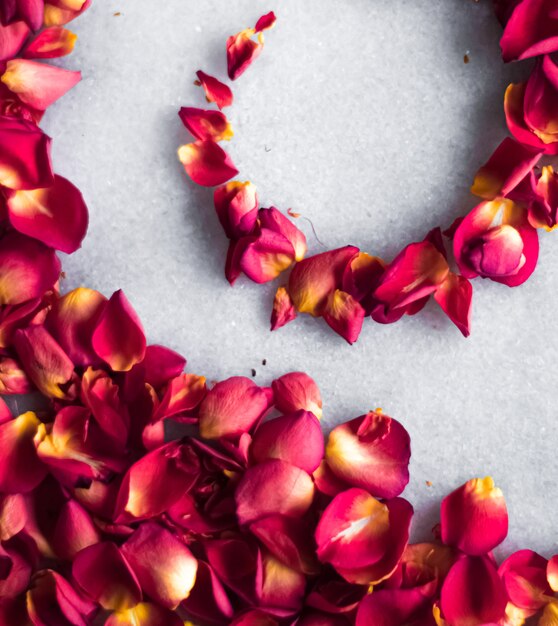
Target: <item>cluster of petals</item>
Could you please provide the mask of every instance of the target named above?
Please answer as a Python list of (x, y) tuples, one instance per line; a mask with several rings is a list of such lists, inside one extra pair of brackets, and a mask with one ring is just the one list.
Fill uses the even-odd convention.
[[(538, 228), (553, 230), (558, 218), (558, 175), (550, 164), (539, 169), (541, 156), (558, 154), (558, 63), (550, 55), (558, 50), (558, 15), (554, 0), (494, 0), (495, 11), (505, 30), (500, 44), (506, 61), (537, 57), (531, 77), (524, 83), (510, 85), (505, 95), (505, 113), (512, 138), (506, 138), (477, 174), (471, 192), (484, 200), (446, 230), (434, 228), (422, 240), (409, 244), (390, 263), (350, 245), (306, 257), (306, 239), (290, 218), (300, 216), (288, 210), (289, 218), (274, 208), (260, 209), (254, 184), (230, 179), (239, 174), (227, 153), (216, 143), (233, 135), (227, 120), (220, 111), (182, 108), (179, 115), (196, 141), (180, 148), (179, 157), (193, 182), (214, 188), (214, 206), (229, 242), (224, 274), (232, 285), (242, 273), (257, 284), (271, 281), (290, 271), (276, 291), (271, 317), (271, 330), (279, 329), (302, 313), (323, 318), (327, 325), (351, 344), (359, 338), (365, 317), (386, 325), (421, 311), (432, 298), (465, 337), (471, 333), (473, 279), (481, 276), (511, 287), (524, 283), (534, 271), (538, 258)], [(227, 40), (227, 62), (229, 79), (237, 78), (261, 52), (261, 45), (252, 36), (276, 24), (273, 12), (262, 16), (254, 28), (242, 31)], [(216, 78), (197, 72), (208, 101), (221, 108), (233, 103), (230, 88)]]

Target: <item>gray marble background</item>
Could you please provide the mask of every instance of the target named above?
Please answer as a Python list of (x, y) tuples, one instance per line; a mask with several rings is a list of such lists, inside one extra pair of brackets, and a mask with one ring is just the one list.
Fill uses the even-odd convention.
[[(548, 554), (554, 551), (558, 490), (556, 451), (556, 317), (558, 302), (558, 234), (542, 234), (541, 264), (528, 284), (516, 289), (476, 280), (473, 333), (466, 341), (434, 305), (421, 315), (386, 327), (367, 322), (358, 344), (351, 347), (312, 318), (302, 318), (272, 335), (267, 328), (274, 287), (242, 282), (230, 289), (223, 276), (225, 240), (212, 208), (211, 193), (187, 180), (176, 158), (176, 148), (189, 137), (176, 116), (180, 105), (204, 106), (200, 90), (192, 85), (197, 68), (224, 76), (226, 36), (248, 26), (271, 8), (278, 14), (278, 26), (268, 34), (263, 55), (234, 86), (236, 105), (227, 111), (237, 135), (229, 149), (242, 175), (257, 184), (263, 204), (293, 209), (313, 221), (318, 238), (329, 248), (350, 243), (387, 259), (438, 224), (446, 226), (475, 204), (468, 190), (474, 173), (506, 133), (501, 101), (508, 82), (527, 73), (529, 66), (503, 67), (498, 48), (500, 29), (486, 0), (280, 0), (272, 4), (256, 0), (100, 0), (70, 27), (80, 35), (75, 53), (62, 64), (83, 70), (83, 81), (46, 115), (44, 127), (54, 138), (55, 169), (81, 187), (91, 211), (91, 228), (82, 250), (64, 262), (66, 290), (84, 284), (109, 294), (121, 286), (140, 314), (150, 341), (169, 345), (189, 357), (189, 369), (213, 379), (257, 371), (256, 382), (265, 384), (286, 371), (303, 369), (315, 378), (323, 391), (326, 428), (378, 406), (407, 425), (413, 441), (412, 480), (406, 494), (417, 507), (416, 537), (425, 537), (436, 519), (440, 497), (470, 477), (491, 474), (505, 491), (510, 511), (510, 536), (503, 551), (527, 545)], [(322, 249), (307, 222), (301, 220), (312, 254)]]

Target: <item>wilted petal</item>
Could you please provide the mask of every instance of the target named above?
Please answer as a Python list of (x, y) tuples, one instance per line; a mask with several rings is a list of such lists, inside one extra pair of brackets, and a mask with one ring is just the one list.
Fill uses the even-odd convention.
[(558, 591), (558, 554), (549, 559), (547, 566), (547, 577), (548, 583), (551, 588), (554, 592)]
[(219, 111), (210, 110), (206, 110), (190, 107), (182, 107), (179, 111), (179, 116), (184, 125), (195, 138), (202, 141), (209, 140), (217, 142), (224, 140), (230, 140), (233, 136), (232, 128), (225, 115)]
[(347, 265), (343, 277), (342, 286), (342, 290), (352, 295), (358, 301), (365, 304), (368, 299), (369, 294), (374, 291), (385, 269), (385, 263), (379, 258), (360, 251)]
[(539, 245), (537, 231), (529, 224), (527, 210), (507, 199), (499, 199), (494, 201), (482, 203), (473, 209), (461, 222), (455, 232), (454, 241), (454, 254), (462, 275), (467, 278), (473, 278), (479, 275), (510, 286), (517, 286), (526, 281), (535, 269), (538, 258)]
[(227, 64), (228, 75), (231, 80), (235, 80), (246, 71), (250, 65), (254, 62), (261, 53), (263, 49), (263, 43), (260, 41), (255, 41), (251, 38), (257, 32), (253, 29), (246, 29), (238, 33), (229, 37), (226, 42)]
[(114, 613), (105, 621), (104, 626), (163, 626), (184, 626), (184, 623), (177, 613), (165, 608), (152, 603), (142, 602), (132, 608), (122, 611)]
[(248, 524), (269, 515), (278, 514), (296, 518), (304, 514), (309, 508), (312, 502), (314, 491), (312, 479), (306, 472), (295, 466), (280, 460), (271, 460), (250, 468), (245, 472), (236, 489), (235, 498), (239, 523), (243, 525)]
[(72, 184), (63, 177), (56, 175), (53, 186), (41, 189), (15, 191), (7, 196), (7, 206), (10, 222), (15, 229), (24, 234), (39, 240), (51, 247), (69, 254), (73, 253), (80, 247), (88, 226), (88, 211), (80, 191)]
[(12, 395), (28, 393), (33, 390), (33, 385), (19, 363), (12, 358), (0, 356), (0, 394)]
[(350, 485), (364, 489), (376, 497), (393, 498), (401, 493), (409, 481), (410, 438), (404, 427), (397, 421), (379, 411), (375, 411), (349, 421), (334, 428), (329, 435), (326, 451), (326, 461), (333, 472), (342, 480)]
[(45, 324), (50, 332), (75, 365), (84, 367), (100, 361), (93, 349), (92, 340), (93, 333), (106, 302), (106, 298), (96, 290), (80, 287), (73, 290), (62, 297), (55, 300), (50, 311)]
[(232, 105), (233, 101), (233, 94), (229, 87), (214, 77), (207, 74), (200, 70), (196, 72), (200, 84), (203, 88), (208, 102), (213, 102), (217, 105), (219, 109)]
[(0, 116), (0, 143), (3, 147), (0, 157), (0, 184), (11, 189), (33, 189), (46, 187), (52, 184), (54, 180), (50, 159), (50, 151), (51, 139), (32, 122), (12, 117)]
[(77, 36), (69, 30), (59, 26), (54, 26), (45, 29), (34, 38), (24, 51), (23, 57), (29, 59), (44, 59), (61, 57), (70, 54), (74, 48)]
[(118, 290), (111, 297), (105, 306), (93, 334), (92, 343), (94, 349), (98, 356), (108, 363), (114, 371), (127, 371), (144, 358), (146, 347), (146, 341), (142, 325), (136, 313), (122, 291)]
[[(25, 497), (20, 493), (8, 494), (10, 493), (4, 493), (0, 495), (0, 541), (3, 542), (7, 541), (20, 532), (25, 526), (27, 519), (27, 503)], [(0, 442), (2, 439), (2, 431), (0, 426)], [(15, 480), (21, 480), (18, 475)]]
[(542, 156), (542, 152), (527, 148), (513, 139), (508, 137), (503, 140), (485, 165), (480, 168), (475, 177), (471, 192), (476, 195), (485, 199), (491, 200), (499, 196), (507, 196), (531, 172)]
[(547, 54), (558, 50), (558, 18), (553, 0), (524, 0), (516, 5), (507, 22), (500, 44), (505, 62)]
[(26, 59), (13, 59), (7, 62), (5, 73), (1, 77), (1, 81), (7, 86), (9, 90), (17, 95), (22, 102), (40, 111), (44, 111), (52, 104), (66, 93), (81, 80), (81, 71), (72, 71)]
[(44, 24), (48, 27), (57, 25), (60, 26), (66, 24), (80, 15), (90, 6), (92, 0), (49, 0), (45, 2), (44, 11)]
[(515, 606), (529, 613), (533, 613), (545, 605), (552, 593), (552, 591), (547, 581), (546, 573), (548, 560), (531, 550), (521, 550), (514, 553), (501, 564), (498, 572), (505, 586), (509, 600)]
[(220, 222), (229, 238), (234, 239), (252, 233), (256, 225), (259, 203), (256, 188), (251, 182), (232, 181), (214, 190), (214, 205)]
[(501, 490), (495, 486), (492, 477), (472, 479), (444, 498), (441, 505), (441, 538), (445, 544), (457, 547), (464, 552), (471, 555), (479, 555), (487, 553), (499, 545), (507, 537), (508, 527), (508, 515), (504, 497)]
[(285, 325), (297, 317), (297, 313), (292, 301), (285, 287), (282, 286), (277, 289), (274, 299), (273, 307), (270, 321), (271, 331), (275, 330)]
[(93, 613), (95, 607), (81, 596), (77, 592), (65, 578), (51, 570), (44, 570), (37, 573), (33, 579), (32, 584), (26, 595), (26, 601), (28, 614), (34, 626), (87, 626), (90, 622), (89, 616)]
[(46, 467), (39, 459), (35, 450), (34, 439), (41, 423), (33, 412), (28, 412), (0, 425), (0, 492), (13, 494), (31, 491), (42, 481), (46, 474)]
[(169, 609), (175, 609), (182, 600), (186, 599), (195, 583), (197, 567), (197, 562), (190, 550), (169, 531), (154, 523), (144, 523), (126, 540), (121, 549), (137, 577), (143, 591), (157, 603)]
[(199, 470), (199, 461), (190, 448), (173, 441), (150, 452), (141, 458), (132, 465), (124, 477), (120, 490), (116, 509), (118, 516), (117, 521), (131, 521), (135, 519), (145, 519), (157, 516), (164, 512), (186, 492), (190, 489), (198, 476)]
[(318, 316), (322, 315), (327, 306), (328, 300), (331, 293), (341, 286), (345, 270), (348, 264), (359, 252), (353, 245), (330, 251), (306, 258), (296, 264), (290, 276), (287, 289), (296, 309), (300, 312)]
[(61, 267), (60, 262), (53, 250), (41, 243), (18, 233), (13, 232), (0, 239), (0, 305), (16, 305), (32, 299), (42, 297), (45, 292), (51, 289), (59, 278)]
[(295, 261), (295, 251), (289, 240), (281, 234), (263, 227), (247, 244), (239, 261), (240, 268), (248, 278), (257, 283), (264, 283), (275, 279)]
[(434, 294), (434, 299), (439, 305), (449, 318), (457, 327), (465, 337), (469, 337), (471, 322), (471, 310), (473, 289), (472, 285), (468, 279), (460, 275), (450, 272), (444, 281), (438, 288)]
[(101, 542), (86, 548), (77, 554), (72, 564), (72, 576), (85, 594), (93, 601), (99, 603), (104, 609), (122, 611), (133, 607), (141, 601), (142, 595), (138, 580), (126, 559), (119, 548), (113, 542)]
[(453, 565), (446, 578), (442, 587), (440, 599), (440, 606), (443, 618), (453, 626), (474, 626), (482, 624), (496, 624), (504, 617), (507, 603), (507, 596), (505, 588), (491, 559), (486, 556), (479, 557), (463, 556)]
[(306, 238), (303, 232), (295, 226), (296, 225), (275, 207), (259, 210), (258, 215), (262, 229), (268, 229), (284, 236), (291, 244), (295, 253), (295, 260), (300, 261), (304, 258), (307, 248)]
[(375, 584), (387, 578), (395, 569), (407, 544), (413, 509), (408, 502), (400, 498), (396, 498), (383, 503), (377, 500), (364, 490), (352, 488), (336, 496), (325, 510), (316, 529), (317, 555), (322, 562), (331, 564), (341, 576), (350, 582), (360, 584)]
[[(26, 590), (29, 584), (33, 568), (32, 563), (26, 558), (25, 549), (19, 550), (24, 546), (18, 544), (17, 539), (5, 545), (0, 545), (0, 597), (4, 603), (9, 598), (14, 598)], [(4, 625), (0, 612), (0, 624)]]
[(303, 410), (311, 412), (320, 420), (322, 416), (322, 398), (318, 387), (315, 381), (309, 376), (302, 372), (290, 372), (273, 381), (272, 388), (277, 409), (283, 413), (291, 413), (299, 410)]
[(23, 45), (29, 34), (29, 27), (22, 21), (17, 21), (5, 26), (0, 23), (0, 61), (5, 61), (14, 57), (17, 55)]
[(278, 417), (261, 424), (254, 434), (250, 450), (253, 461), (257, 464), (273, 458), (286, 461), (301, 468), (310, 474), (316, 470), (322, 460), (324, 452), (324, 443), (320, 423), (314, 414), (306, 411), (301, 410), (294, 413)]
[(168, 348), (160, 345), (149, 345), (146, 349), (145, 356), (143, 362), (145, 382), (158, 389), (182, 373), (186, 365), (186, 360), (183, 356)]
[(212, 439), (223, 437), (234, 437), (250, 430), (267, 411), (272, 401), (269, 389), (259, 387), (252, 381), (245, 377), (232, 377), (216, 384), (207, 394), (200, 406), (199, 413), (199, 421), (200, 433), (203, 438)]
[(325, 321), (332, 329), (346, 340), (349, 344), (353, 344), (358, 338), (360, 334), (365, 314), (364, 307), (348, 293), (338, 289), (330, 294), (323, 316)]
[(230, 157), (218, 144), (211, 140), (199, 141), (181, 146), (178, 151), (178, 158), (183, 165), (187, 174), (191, 177), (194, 182), (206, 187), (221, 185), (238, 174), (238, 171), (234, 165)]

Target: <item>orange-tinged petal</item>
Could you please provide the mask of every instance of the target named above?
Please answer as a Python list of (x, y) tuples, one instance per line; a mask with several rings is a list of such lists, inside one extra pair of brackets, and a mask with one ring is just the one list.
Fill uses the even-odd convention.
[(283, 285), (277, 289), (274, 300), (270, 322), (271, 330), (275, 330), (285, 325), (289, 322), (296, 318), (297, 314), (296, 310), (287, 290)]
[(99, 357), (109, 364), (114, 371), (129, 371), (136, 363), (141, 362), (144, 357), (146, 348), (146, 341), (142, 325), (136, 313), (122, 291), (118, 290), (114, 293), (106, 304), (92, 336), (92, 346)]
[(65, 28), (58, 26), (54, 26), (45, 29), (34, 38), (24, 51), (23, 57), (29, 59), (44, 59), (61, 57), (70, 54), (73, 50), (77, 39), (77, 35)]
[(335, 427), (329, 435), (326, 451), (326, 462), (335, 475), (347, 484), (365, 489), (375, 497), (392, 498), (401, 493), (409, 481), (410, 438), (404, 427), (396, 420), (377, 410)]
[(364, 309), (358, 301), (350, 294), (336, 288), (329, 296), (323, 316), (325, 321), (333, 330), (344, 338), (349, 344), (353, 344), (359, 337), (364, 319), (365, 313)]
[(238, 171), (234, 165), (230, 157), (218, 144), (211, 140), (203, 140), (181, 146), (178, 151), (178, 158), (183, 165), (187, 174), (191, 177), (194, 182), (203, 186), (216, 186), (224, 183), (238, 174)]
[(53, 336), (76, 366), (86, 366), (98, 363), (99, 358), (93, 349), (92, 340), (93, 332), (107, 300), (102, 294), (97, 291), (83, 287), (79, 287), (71, 291), (54, 302), (45, 324)]
[(41, 423), (34, 412), (28, 412), (0, 425), (0, 493), (13, 494), (32, 491), (46, 476), (46, 466), (40, 461), (35, 450), (34, 439)]
[(144, 602), (140, 602), (139, 604), (125, 611), (116, 612), (109, 616), (103, 626), (185, 626), (185, 622), (176, 613), (165, 608), (152, 603)]
[(136, 575), (143, 591), (158, 604), (170, 609), (176, 608), (180, 602), (188, 597), (196, 579), (197, 561), (187, 547), (169, 531), (154, 523), (144, 523), (126, 540), (121, 549)]
[(232, 240), (252, 233), (256, 225), (259, 204), (256, 187), (248, 181), (232, 181), (214, 190), (214, 205), (220, 222), (227, 236)]
[(51, 247), (69, 254), (73, 253), (80, 247), (88, 226), (88, 211), (80, 191), (71, 183), (61, 176), (56, 175), (53, 185), (47, 188), (31, 190), (20, 190), (8, 195), (7, 200), (7, 206), (10, 222), (15, 229), (24, 234), (39, 240)]
[(6, 70), (0, 80), (27, 105), (39, 110), (44, 111), (54, 102), (65, 94), (81, 80), (81, 72), (68, 70), (26, 59), (13, 59), (7, 62)]
[(27, 374), (40, 391), (48, 397), (62, 399), (66, 398), (71, 394), (67, 387), (74, 375), (74, 366), (72, 362), (52, 336), (43, 325), (33, 325), (24, 329), (20, 329), (15, 332), (13, 342), (18, 356)]
[(549, 559), (547, 566), (547, 579), (550, 586), (553, 591), (556, 592), (558, 591), (558, 554)]
[(270, 460), (248, 469), (239, 483), (235, 493), (235, 499), (237, 507), (237, 516), (240, 524), (244, 525), (273, 514), (278, 514), (297, 518), (304, 514), (313, 502), (314, 488), (312, 480), (308, 473), (289, 463), (279, 460)]
[(18, 233), (13, 232), (0, 239), (0, 305), (12, 305), (19, 304), (32, 299), (42, 297), (46, 291), (50, 290), (59, 278), (61, 267), (60, 262), (53, 250), (41, 243)]
[(198, 84), (202, 86), (204, 90), (206, 98), (208, 102), (215, 102), (219, 109), (232, 105), (233, 101), (233, 94), (229, 87), (214, 77), (207, 74), (200, 70), (196, 72), (199, 82)]
[(280, 610), (282, 614), (293, 614), (301, 609), (306, 589), (306, 578), (303, 574), (287, 566), (270, 553), (264, 552), (262, 560), (263, 570), (263, 577), (260, 598), (260, 605), (269, 609)]
[(264, 283), (275, 279), (295, 261), (295, 251), (290, 241), (282, 234), (263, 227), (247, 244), (239, 261), (240, 268), (248, 278), (258, 283)]
[(453, 272), (449, 272), (445, 280), (438, 288), (434, 294), (434, 299), (439, 305), (449, 318), (457, 327), (465, 337), (469, 337), (471, 322), (471, 312), (473, 288), (471, 282), (466, 278)]
[(45, 3), (44, 10), (44, 25), (48, 27), (53, 26), (60, 26), (66, 24), (77, 17), (87, 9), (93, 0), (51, 0)]
[(179, 116), (184, 125), (197, 140), (211, 140), (217, 142), (225, 140), (230, 140), (234, 134), (231, 126), (225, 115), (219, 111), (210, 110), (206, 110), (190, 107), (182, 107), (179, 111)]
[[(20, 532), (26, 526), (28, 512), (27, 509), (27, 499), (20, 493), (9, 494), (4, 492), (0, 497), (0, 541), (4, 542), (7, 541)], [(0, 440), (2, 437), (2, 432), (0, 426)]]
[(445, 544), (457, 547), (464, 552), (471, 555), (482, 555), (494, 549), (506, 538), (508, 530), (508, 515), (505, 501), (502, 491), (496, 487), (491, 477), (472, 479), (446, 497), (441, 503), (441, 538)]
[(226, 42), (227, 62), (227, 67), (228, 75), (231, 80), (235, 80), (247, 70), (250, 65), (254, 62), (261, 53), (263, 49), (263, 43), (260, 41), (254, 41), (252, 38), (256, 31), (253, 29), (246, 29), (238, 33), (229, 37)]
[(291, 413), (295, 411), (302, 410), (312, 412), (320, 420), (322, 416), (322, 400), (320, 391), (315, 381), (304, 372), (290, 372), (273, 381), (272, 386), (276, 406), (278, 410), (284, 413)]

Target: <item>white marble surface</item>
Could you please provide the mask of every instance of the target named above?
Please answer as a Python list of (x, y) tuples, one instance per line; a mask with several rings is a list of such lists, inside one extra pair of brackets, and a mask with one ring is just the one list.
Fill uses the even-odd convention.
[[(65, 261), (66, 290), (82, 283), (109, 293), (122, 286), (142, 317), (150, 341), (169, 345), (187, 355), (190, 369), (214, 379), (257, 370), (256, 381), (263, 384), (288, 370), (303, 369), (316, 378), (324, 394), (326, 427), (379, 406), (407, 425), (413, 441), (412, 481), (406, 493), (417, 507), (416, 537), (425, 537), (436, 517), (440, 497), (471, 476), (492, 474), (506, 492), (511, 516), (510, 536), (504, 550), (526, 545), (550, 554), (555, 548), (555, 520), (558, 510), (556, 376), (558, 284), (558, 234), (542, 235), (541, 264), (529, 283), (517, 289), (476, 281), (473, 336), (465, 341), (436, 308), (388, 327), (367, 322), (359, 342), (351, 348), (315, 320), (302, 318), (276, 333), (267, 331), (273, 288), (242, 282), (230, 289), (222, 274), (226, 242), (212, 209), (211, 192), (189, 183), (175, 157), (176, 147), (188, 138), (176, 114), (180, 105), (202, 105), (201, 91), (192, 84), (197, 68), (224, 75), (226, 36), (252, 24), (264, 11), (276, 10), (278, 26), (268, 35), (264, 54), (234, 86), (236, 102), (229, 114), (237, 135), (229, 149), (242, 173), (259, 187), (263, 203), (296, 210), (312, 220), (319, 237), (328, 247), (351, 243), (389, 259), (399, 248), (439, 224), (447, 225), (475, 203), (467, 190), (475, 171), (506, 133), (501, 104), (505, 85), (528, 68), (504, 68), (498, 54), (499, 27), (486, 0), (277, 0), (275, 4), (254, 0), (97, 0), (91, 10), (72, 25), (79, 37), (76, 53), (63, 64), (82, 69), (85, 80), (46, 115), (45, 129), (54, 136), (55, 168), (82, 188), (91, 212), (90, 232), (81, 251)], [(313, 253), (321, 250), (307, 222), (302, 221)]]

